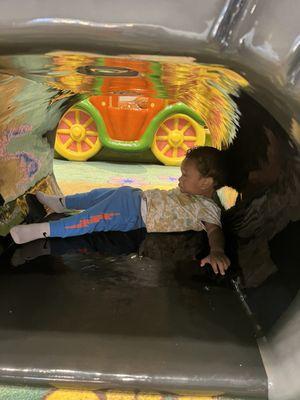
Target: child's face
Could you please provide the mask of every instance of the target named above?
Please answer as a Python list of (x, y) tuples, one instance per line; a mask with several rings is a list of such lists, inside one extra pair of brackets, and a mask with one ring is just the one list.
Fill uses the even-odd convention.
[(213, 179), (210, 177), (206, 177), (202, 176), (198, 170), (194, 161), (193, 160), (185, 159), (181, 165), (181, 171), (182, 175), (179, 179), (179, 183), (178, 185), (182, 193), (198, 195), (203, 195), (210, 196), (213, 189)]

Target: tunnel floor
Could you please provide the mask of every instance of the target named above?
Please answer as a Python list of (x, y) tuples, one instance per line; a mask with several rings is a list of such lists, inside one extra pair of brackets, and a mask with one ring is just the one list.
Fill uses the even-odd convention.
[[(0, 308), (0, 385), (10, 385), (53, 386), (107, 390), (157, 392), (167, 396), (187, 394), (264, 399), (268, 397), (268, 382), (256, 338), (267, 334), (292, 302), (299, 288), (298, 250), (299, 222), (292, 222), (269, 242), (250, 242), (250, 248), (239, 252), (239, 269), (243, 270), (244, 288), (237, 293), (236, 278), (241, 273), (233, 268), (223, 277), (215, 276), (209, 267), (200, 268), (198, 260), (207, 254), (207, 242), (203, 233), (188, 232), (173, 234), (148, 234), (144, 231), (97, 233), (80, 237), (36, 241), (22, 246), (15, 246), (7, 239), (1, 242), (2, 249), (6, 249), (0, 257), (1, 288), (2, 300)], [(125, 185), (145, 187), (158, 184), (151, 179), (158, 179), (163, 189), (177, 185), (178, 168), (153, 165), (133, 165), (106, 163), (70, 163), (55, 159), (54, 168), (57, 179), (64, 193), (74, 193), (79, 186), (81, 191), (108, 184), (112, 186)], [(255, 253), (261, 248), (270, 249), (265, 255)], [(276, 269), (260, 270), (269, 266), (271, 260)], [(87, 186), (82, 186), (82, 175)]]
[(193, 255), (193, 249), (198, 248), (201, 235), (189, 232), (185, 234), (146, 234), (141, 230), (127, 233), (101, 233), (67, 239), (40, 240), (18, 247), (10, 246), (1, 259), (0, 352), (0, 378), (1, 382), (37, 384), (53, 383), (74, 384), (79, 387), (148, 390), (169, 393), (195, 393), (205, 395), (221, 394), (267, 398), (267, 379), (256, 342), (252, 324), (230, 282), (230, 274), (225, 278), (215, 277), (208, 268), (200, 269), (198, 262)]

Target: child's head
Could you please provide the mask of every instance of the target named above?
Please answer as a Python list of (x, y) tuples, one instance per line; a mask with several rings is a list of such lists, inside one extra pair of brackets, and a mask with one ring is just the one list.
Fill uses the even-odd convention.
[(210, 197), (216, 190), (225, 185), (226, 179), (226, 171), (221, 151), (212, 147), (202, 146), (204, 147), (196, 147), (189, 150), (188, 151), (184, 160), (181, 165), (182, 175), (179, 180), (179, 186), (181, 191), (185, 193), (204, 195)]

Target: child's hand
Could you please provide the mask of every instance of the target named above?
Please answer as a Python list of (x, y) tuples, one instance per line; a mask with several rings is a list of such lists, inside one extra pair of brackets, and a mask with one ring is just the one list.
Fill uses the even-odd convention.
[(225, 275), (225, 272), (228, 268), (230, 264), (230, 261), (223, 251), (211, 251), (209, 255), (201, 260), (200, 262), (200, 266), (202, 267), (206, 265), (207, 263), (211, 264), (212, 267), (216, 275), (220, 272), (221, 275)]

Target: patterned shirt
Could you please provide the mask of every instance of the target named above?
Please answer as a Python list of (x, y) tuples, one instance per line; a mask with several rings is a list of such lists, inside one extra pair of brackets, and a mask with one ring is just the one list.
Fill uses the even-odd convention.
[(214, 201), (204, 196), (186, 194), (181, 192), (179, 188), (169, 190), (163, 190), (157, 189), (144, 191), (142, 197), (146, 202), (146, 212), (142, 212), (142, 216), (148, 232), (177, 232), (191, 230), (197, 231), (206, 230), (204, 222), (215, 224), (221, 227), (220, 216), (221, 218), (221, 211)]

